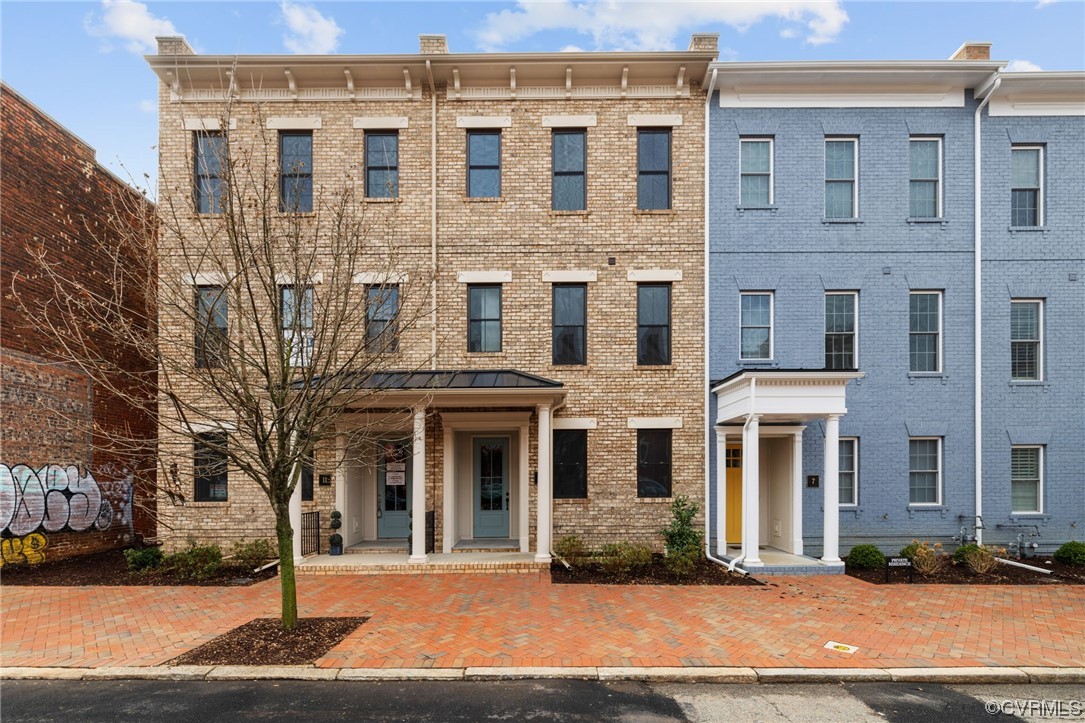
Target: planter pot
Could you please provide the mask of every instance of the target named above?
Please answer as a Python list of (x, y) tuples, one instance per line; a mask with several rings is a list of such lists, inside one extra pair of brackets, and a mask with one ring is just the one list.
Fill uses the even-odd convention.
[(329, 554), (334, 556), (343, 555), (343, 547), (340, 543), (340, 545), (331, 545), (329, 549)]

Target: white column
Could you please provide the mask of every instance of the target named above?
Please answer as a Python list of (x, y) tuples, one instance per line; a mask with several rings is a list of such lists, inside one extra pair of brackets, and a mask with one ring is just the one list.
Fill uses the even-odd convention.
[(718, 428), (715, 430), (716, 436), (716, 498), (717, 502), (716, 517), (717, 542), (716, 551), (717, 556), (723, 557), (727, 554), (726, 547), (726, 437), (725, 430)]
[(828, 415), (825, 421), (825, 436), (823, 490), (823, 548), (822, 563), (841, 564), (838, 552), (839, 530), (839, 425), (840, 415)]
[(803, 555), (803, 536), (802, 521), (803, 509), (802, 505), (803, 485), (803, 433), (801, 429), (793, 434), (792, 466), (791, 530), (791, 554)]
[(760, 514), (759, 507), (760, 485), (759, 462), (759, 415), (752, 415), (743, 435), (742, 465), (743, 493), (743, 524), (742, 546), (745, 557), (743, 567), (762, 566), (759, 556), (759, 524)]
[(290, 522), (293, 533), (293, 552), (295, 563), (296, 564), (303, 560), (302, 549), (301, 529), (302, 521), (302, 498), (301, 489), (300, 476), (299, 474), (290, 500), (288, 509)]
[(537, 466), (538, 470), (537, 521), (537, 548), (535, 558), (537, 562), (550, 562), (552, 511), (551, 439), (550, 405), (539, 405), (537, 409), (538, 419), (538, 455)]
[(454, 434), (448, 422), (444, 422), (443, 433), (443, 508), (442, 531), (442, 551), (446, 554), (451, 554), (453, 546), (456, 542), (457, 531), (456, 527), (454, 497)]
[(425, 432), (426, 413), (424, 406), (414, 409), (412, 476), (412, 545), (409, 558), (409, 563), (426, 563), (428, 558), (425, 551), (426, 535), (426, 498), (426, 465)]
[(530, 498), (529, 471), (529, 425), (519, 426), (519, 452), (518, 518), (518, 531), (520, 550), (521, 554), (529, 552), (530, 541), (529, 526), (529, 502)]

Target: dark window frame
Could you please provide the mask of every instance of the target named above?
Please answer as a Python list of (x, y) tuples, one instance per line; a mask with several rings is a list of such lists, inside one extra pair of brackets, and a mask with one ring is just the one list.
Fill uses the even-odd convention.
[[(916, 290), (909, 291), (909, 373), (916, 374), (942, 374), (944, 363), (943, 357), (944, 309), (944, 293), (940, 290)], [(929, 315), (929, 306), (927, 311), (912, 311), (912, 300), (921, 296), (933, 297), (937, 303), (937, 328), (933, 331), (922, 329), (917, 329), (915, 325), (916, 318), (914, 314), (922, 314)], [(935, 364), (933, 369), (927, 369), (917, 368), (917, 363), (921, 358), (925, 358), (928, 353), (925, 349), (917, 349), (917, 345), (920, 338), (933, 339)]]
[[(1044, 312), (1045, 300), (1034, 298), (1012, 298), (1010, 305), (1011, 318), (1010, 331), (1010, 356), (1011, 382), (1039, 382), (1044, 380)], [(1035, 321), (1035, 337), (1020, 337), (1015, 335), (1014, 310), (1020, 307), (1032, 307), (1036, 308)], [(1030, 364), (1032, 368), (1032, 375), (1020, 372), (1023, 367), (1027, 369)], [(1027, 351), (1032, 359), (1022, 359), (1022, 353)]]
[[(671, 283), (661, 282), (647, 282), (637, 284), (637, 366), (667, 366), (673, 364), (673, 289)], [(646, 324), (641, 322), (641, 291), (650, 288), (665, 288), (667, 304), (667, 321), (666, 325), (658, 324)], [(666, 346), (663, 358), (656, 360), (652, 360), (647, 353), (647, 345), (642, 343), (642, 330), (661, 329), (666, 329)]]
[[(484, 284), (469, 284), (467, 290), (467, 309), (468, 331), (467, 335), (468, 353), (500, 353), (503, 349), (503, 291), (502, 284), (482, 283)], [(497, 317), (484, 317), (474, 318), (471, 314), (471, 295), (476, 291), (496, 289), (498, 296)], [(498, 344), (496, 349), (482, 349), (482, 335), (479, 336), (479, 349), (472, 348), (472, 330), (475, 324), (491, 323), (496, 321), (498, 330)]]
[[(313, 200), (314, 190), (312, 184), (315, 149), (314, 145), (315, 137), (312, 130), (279, 130), (279, 176), (280, 212), (287, 213), (313, 213)], [(283, 153), (284, 139), (291, 137), (306, 137), (310, 138), (309, 157), (309, 169), (296, 168), (286, 169), (283, 165)], [(286, 190), (288, 184), (295, 184), (304, 179), (309, 179), (309, 190), (307, 207), (297, 203), (298, 196), (294, 194), (295, 207), (287, 207), (287, 195)]]
[[(501, 198), (503, 182), (502, 175), (502, 131), (498, 129), (468, 129), (465, 136), (466, 144), (466, 182), (467, 198)], [(497, 165), (474, 163), (471, 157), (471, 140), (472, 136), (496, 136), (497, 142)], [(472, 190), (472, 170), (497, 170), (497, 195), (491, 196), (475, 195)]]
[[(193, 131), (193, 142), (194, 207), (197, 214), (217, 215), (223, 213), (222, 200), (224, 188), (222, 178), (222, 167), (228, 160), (228, 149), (226, 132), (220, 131)], [(207, 154), (201, 152), (201, 139), (219, 138), (219, 144), (218, 173), (207, 172), (205, 159)], [(210, 193), (205, 196), (203, 190), (210, 187), (204, 183), (212, 180), (217, 181), (217, 193)], [(209, 205), (204, 209), (204, 200), (209, 201)]]
[[(552, 175), (551, 198), (551, 209), (557, 211), (583, 211), (587, 209), (587, 182), (586, 178), (587, 158), (587, 130), (583, 128), (554, 128), (551, 135), (551, 161)], [(583, 137), (581, 166), (579, 171), (558, 171), (556, 160), (557, 145), (556, 138), (563, 135), (567, 136), (578, 135)], [(556, 191), (559, 178), (572, 178), (577, 177), (582, 178), (580, 204), (575, 208), (557, 208), (556, 201), (558, 195)]]
[[(367, 349), (372, 352), (391, 353), (398, 351), (399, 347), (399, 330), (398, 326), (400, 289), (398, 284), (373, 284), (365, 286), (366, 310), (366, 341)], [(394, 300), (394, 305), (389, 316), (380, 319), (375, 315), (375, 311), (385, 311), (389, 303), (378, 298), (374, 299), (375, 291), (378, 295), (392, 293)]]
[[(194, 359), (196, 368), (222, 368), (228, 356), (229, 320), (228, 298), (224, 287), (217, 285), (197, 285), (194, 293), (195, 319)], [(220, 304), (224, 307), (222, 316), (225, 320), (224, 326), (214, 323), (219, 315), (214, 313)], [(205, 293), (217, 293), (214, 303), (204, 304)]]
[[(553, 499), (587, 499), (588, 429), (554, 429), (553, 434), (552, 454), (553, 462)], [(574, 452), (577, 459), (559, 459), (559, 451)], [(564, 437), (568, 439), (577, 438), (575, 447), (559, 443), (559, 437)]]
[[(365, 174), (365, 192), (366, 198), (399, 198), (399, 134), (397, 130), (374, 130), (364, 132), (363, 147)], [(370, 165), (370, 143), (378, 139), (388, 139), (389, 137), (394, 140), (395, 165)], [(378, 171), (386, 173), (394, 173), (395, 180), (394, 185), (390, 190), (386, 185), (380, 187), (388, 193), (376, 193), (370, 178), (371, 171)], [(384, 158), (387, 160), (387, 153)]]
[[(739, 206), (746, 208), (755, 208), (774, 205), (774, 136), (740, 136), (739, 141)], [(744, 166), (745, 157), (743, 152), (746, 145), (759, 144), (767, 144), (769, 150), (768, 157), (768, 171), (758, 171), (746, 170)], [(744, 196), (744, 186), (743, 179), (747, 177), (765, 177), (768, 181), (768, 189), (767, 200), (763, 203), (757, 202)]]
[[(858, 369), (858, 322), (859, 304), (858, 293), (853, 291), (826, 291), (825, 296), (825, 328), (824, 333), (825, 369), (842, 370)], [(829, 297), (850, 297), (852, 301), (851, 315), (852, 325), (851, 331), (830, 331), (829, 324)], [(843, 357), (849, 353), (840, 349), (835, 342), (851, 337), (850, 365), (839, 365), (831, 360), (838, 356)]]
[[(193, 444), (193, 468), (194, 502), (227, 502), (229, 498), (229, 473), (227, 452), (218, 450), (227, 450), (229, 443), (228, 432), (204, 432), (196, 435)], [(216, 495), (216, 487), (221, 488), (221, 496)]]
[[(582, 366), (587, 364), (587, 283), (554, 283), (552, 289), (552, 365)], [(556, 316), (557, 304), (557, 297), (560, 290), (575, 290), (582, 291), (581, 324), (558, 324)], [(580, 329), (580, 346), (578, 350), (579, 354), (572, 359), (559, 358), (559, 339), (560, 331), (567, 329)]]
[[(642, 211), (669, 210), (673, 209), (673, 127), (638, 127), (637, 132), (637, 209)], [(649, 135), (661, 135), (667, 137), (667, 152), (668, 160), (666, 170), (646, 170), (642, 169), (641, 146), (641, 138)], [(662, 206), (655, 205), (645, 206), (641, 204), (641, 179), (648, 176), (664, 176), (667, 180), (666, 204)]]
[[(944, 139), (940, 136), (917, 136), (909, 136), (909, 218), (938, 219), (944, 218), (943, 199), (944, 153), (943, 149)], [(935, 144), (937, 159), (936, 173), (934, 177), (916, 177), (912, 170), (912, 152), (916, 145), (930, 143)], [(934, 214), (918, 214), (913, 204), (914, 200), (912, 190), (916, 184), (929, 184), (934, 183)]]
[[(824, 169), (825, 183), (823, 210), (826, 219), (859, 219), (859, 178), (860, 174), (859, 145), (860, 140), (858, 136), (830, 136), (824, 137), (824, 151), (825, 165)], [(852, 147), (852, 168), (850, 178), (829, 178), (828, 149), (830, 143), (849, 143)], [(850, 214), (845, 215), (829, 214), (829, 187), (848, 185), (849, 183), (851, 187), (850, 201), (851, 205)]]
[[(1045, 220), (1044, 206), (1045, 188), (1045, 166), (1046, 146), (1042, 144), (1015, 144), (1011, 146), (1011, 165), (1010, 169), (1011, 177), (1011, 226), (1023, 228), (1043, 228)], [(1013, 161), (1014, 153), (1036, 151), (1037, 186), (1019, 186), (1014, 184), (1013, 175)], [(1016, 200), (1020, 194), (1032, 194), (1034, 198), (1034, 205), (1020, 210), (1016, 207)], [(1022, 218), (1021, 214), (1030, 212), (1034, 214), (1034, 218)]]
[[(637, 498), (669, 498), (673, 496), (673, 430), (669, 428), (662, 429), (656, 428), (643, 428), (637, 430)], [(655, 443), (664, 443), (666, 461), (658, 462), (650, 462), (645, 459), (646, 449), (651, 437), (655, 437)], [(666, 494), (658, 494), (659, 490), (649, 490), (642, 486), (642, 482), (654, 482), (666, 488)]]

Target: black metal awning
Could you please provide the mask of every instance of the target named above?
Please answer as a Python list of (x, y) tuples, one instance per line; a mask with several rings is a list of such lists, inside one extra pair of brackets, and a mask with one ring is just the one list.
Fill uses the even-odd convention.
[(359, 373), (344, 386), (351, 388), (390, 391), (418, 391), (484, 389), (515, 389), (519, 390), (542, 389), (561, 389), (564, 385), (560, 382), (518, 370), (509, 369), (487, 370), (468, 370), (455, 370), (390, 371)]

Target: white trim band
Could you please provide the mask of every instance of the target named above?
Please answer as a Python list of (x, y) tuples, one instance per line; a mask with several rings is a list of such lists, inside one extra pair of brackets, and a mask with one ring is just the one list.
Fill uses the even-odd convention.
[(627, 419), (627, 428), (638, 429), (677, 429), (683, 427), (683, 421), (681, 417), (631, 417)]
[(360, 272), (354, 274), (352, 280), (354, 284), (376, 285), (405, 284), (409, 283), (409, 274), (402, 272), (398, 273), (380, 272)]
[(512, 120), (511, 116), (457, 116), (457, 128), (477, 129), (500, 128), (508, 128), (512, 126)]
[(354, 117), (353, 122), (353, 128), (367, 130), (385, 130), (408, 129), (408, 118), (396, 116), (369, 116), (367, 117)]
[(543, 115), (541, 119), (541, 125), (545, 128), (576, 128), (597, 127), (597, 116), (594, 114), (585, 114), (583, 115)]
[(566, 417), (562, 418), (554, 418), (552, 421), (552, 429), (559, 430), (559, 429), (572, 430), (588, 430), (597, 428), (597, 422), (596, 418), (583, 418)]
[(633, 282), (663, 282), (682, 281), (683, 277), (683, 270), (671, 269), (644, 269), (640, 270), (629, 270), (627, 273), (627, 280)]
[(200, 272), (193, 274), (183, 276), (182, 283), (195, 286), (226, 286), (226, 275), (221, 272)]
[(630, 114), (627, 118), (627, 122), (628, 126), (642, 127), (674, 127), (681, 126), (683, 122), (682, 114)]
[(322, 118), (318, 116), (314, 117), (269, 117), (266, 121), (266, 128), (273, 130), (314, 130), (322, 128)]
[(296, 277), (292, 274), (284, 273), (279, 273), (275, 274), (275, 281), (276, 285), (293, 285), (300, 284), (311, 285), (323, 283), (323, 276), (322, 272), (316, 272), (309, 277), (307, 281), (296, 281)]
[(458, 272), (456, 280), (460, 283), (507, 283), (512, 281), (512, 271), (469, 271), (467, 272)]
[[(222, 130), (222, 123), (220, 118), (194, 118), (191, 117), (182, 119), (182, 126), (184, 131), (218, 131)], [(229, 130), (236, 130), (237, 126), (237, 122), (236, 118), (229, 118), (228, 125)]]
[(542, 272), (542, 281), (554, 283), (570, 283), (597, 282), (597, 272), (594, 270), (549, 270)]

